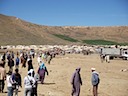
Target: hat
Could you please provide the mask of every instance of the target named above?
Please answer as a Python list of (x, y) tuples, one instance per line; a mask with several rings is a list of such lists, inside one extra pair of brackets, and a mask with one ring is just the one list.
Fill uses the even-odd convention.
[(76, 69), (76, 70), (80, 70), (82, 68), (79, 67), (77, 68)]
[(32, 59), (28, 58), (27, 61), (30, 61)]
[(95, 71), (96, 69), (97, 68), (92, 68), (90, 69)]
[(30, 73), (34, 72), (34, 69), (30, 69), (29, 71)]
[(31, 71), (28, 71), (28, 75), (31, 74)]

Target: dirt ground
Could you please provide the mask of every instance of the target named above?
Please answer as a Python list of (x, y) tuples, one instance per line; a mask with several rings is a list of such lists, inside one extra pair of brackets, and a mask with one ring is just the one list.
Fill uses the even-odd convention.
[[(127, 69), (128, 69), (128, 61), (119, 59), (111, 60), (110, 63), (106, 63), (106, 62), (101, 63), (101, 61), (98, 54), (87, 55), (77, 54), (67, 54), (64, 56), (56, 56), (56, 58), (53, 58), (50, 65), (46, 63), (45, 65), (46, 65), (49, 72), (49, 75), (45, 77), (45, 82), (42, 86), (42, 84), (38, 84), (38, 96), (71, 96), (71, 85), (70, 83), (71, 77), (73, 73), (77, 67), (81, 67), (81, 76), (83, 83), (83, 84), (81, 87), (81, 89), (80, 96), (92, 96), (91, 74), (91, 72), (90, 67), (95, 67), (97, 72), (99, 72), (101, 82), (100, 80), (100, 82), (98, 91), (99, 95), (97, 96), (128, 96), (128, 71), (122, 71), (120, 70)], [(20, 72), (22, 76), (22, 80), (27, 74), (27, 68), (21, 68), (21, 64), (20, 66)], [(35, 57), (33, 61), (34, 69), (36, 72), (38, 68), (37, 60)], [(24, 85), (22, 81), (22, 89), (21, 87), (20, 89), (19, 96), (24, 96)], [(7, 96), (7, 93), (0, 93), (0, 96)], [(7, 87), (5, 84), (5, 87), (4, 92), (7, 92)]]

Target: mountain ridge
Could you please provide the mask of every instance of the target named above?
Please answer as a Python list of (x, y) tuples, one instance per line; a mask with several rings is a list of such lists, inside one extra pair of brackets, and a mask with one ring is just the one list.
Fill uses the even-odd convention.
[[(52, 44), (50, 45), (59, 44), (85, 44), (81, 42), (83, 41), (81, 40), (93, 40), (95, 39), (108, 40), (120, 43), (128, 43), (128, 26), (103, 26), (96, 26), (98, 27), (92, 26), (50, 26), (34, 24), (30, 22), (26, 21), (16, 17), (3, 15), (4, 14), (0, 14), (0, 45), (32, 45), (30, 44), (39, 45), (43, 45)], [(55, 35), (60, 35), (67, 36), (70, 38), (72, 38), (78, 40), (78, 42), (73, 42), (59, 38)]]

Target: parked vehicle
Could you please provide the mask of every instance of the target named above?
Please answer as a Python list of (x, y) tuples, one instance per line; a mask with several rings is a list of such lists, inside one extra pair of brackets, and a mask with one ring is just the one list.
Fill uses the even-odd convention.
[(101, 55), (102, 53), (105, 57), (105, 55), (109, 55), (110, 57), (110, 59), (117, 58), (122, 58), (126, 60), (128, 60), (128, 49), (116, 48), (101, 48)]

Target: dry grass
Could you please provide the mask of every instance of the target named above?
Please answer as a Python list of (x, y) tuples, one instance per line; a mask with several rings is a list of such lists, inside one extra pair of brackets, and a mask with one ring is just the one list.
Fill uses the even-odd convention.
[[(81, 87), (81, 92), (80, 96), (92, 96), (91, 74), (90, 68), (93, 67), (95, 67), (98, 72), (99, 72), (101, 81), (100, 80), (99, 89), (99, 95), (97, 96), (127, 96), (128, 92), (128, 75), (127, 73), (128, 71), (125, 72), (119, 71), (123, 69), (128, 69), (128, 61), (124, 60), (121, 60), (117, 59), (113, 60), (109, 63), (103, 62), (105, 63), (101, 63), (99, 56), (100, 55), (95, 54), (89, 55), (88, 56), (80, 54), (68, 54), (64, 56), (58, 56), (52, 60), (50, 65), (46, 63), (49, 73), (49, 76), (46, 76), (44, 85), (39, 84), (38, 88), (38, 92), (39, 96), (72, 96), (70, 95), (71, 91), (71, 87), (70, 80), (73, 73), (77, 67), (81, 67), (81, 75), (83, 83), (83, 84)], [(27, 69), (21, 68), (21, 64), (20, 66), (20, 72), (22, 76), (22, 80), (27, 74)], [(33, 61), (34, 69), (36, 72), (38, 68), (37, 60), (36, 57)], [(23, 96), (24, 91), (24, 85), (22, 81), (23, 87), (23, 88), (20, 88), (19, 96)], [(1, 94), (0, 92), (0, 96), (7, 96), (7, 93), (6, 93)], [(7, 91), (6, 86), (4, 91)], [(6, 66), (7, 70), (9, 69)]]

